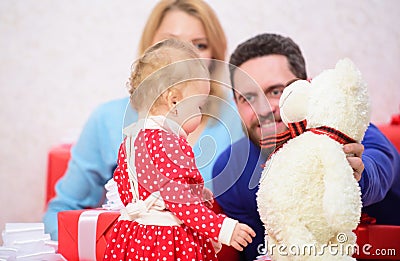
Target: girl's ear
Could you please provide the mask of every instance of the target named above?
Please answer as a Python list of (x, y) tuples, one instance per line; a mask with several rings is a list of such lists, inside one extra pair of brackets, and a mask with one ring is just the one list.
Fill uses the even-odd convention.
[(167, 91), (165, 99), (166, 99), (169, 110), (172, 110), (176, 105), (182, 98), (182, 92), (177, 88), (172, 87)]

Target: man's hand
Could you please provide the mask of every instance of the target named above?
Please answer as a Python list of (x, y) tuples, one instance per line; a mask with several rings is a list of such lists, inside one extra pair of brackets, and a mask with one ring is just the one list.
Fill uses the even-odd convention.
[(351, 167), (353, 168), (354, 172), (354, 176), (357, 181), (360, 181), (362, 173), (364, 169), (364, 165), (361, 157), (364, 150), (364, 146), (362, 144), (356, 143), (348, 143), (350, 144), (345, 144), (343, 148), (344, 151), (347, 155), (347, 159)]

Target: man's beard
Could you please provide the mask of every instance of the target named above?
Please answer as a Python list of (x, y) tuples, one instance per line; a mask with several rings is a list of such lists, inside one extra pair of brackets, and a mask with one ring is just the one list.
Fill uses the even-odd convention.
[[(260, 148), (261, 153), (261, 157), (266, 161), (271, 153), (273, 152), (274, 148), (275, 147), (265, 148), (260, 147), (260, 136), (254, 134), (254, 132), (249, 132), (245, 125), (243, 123), (242, 125), (243, 131), (246, 133), (249, 139), (256, 147)], [(253, 129), (259, 126), (258, 124), (252, 124), (251, 128)]]
[(258, 122), (256, 123), (252, 123), (250, 127), (250, 129), (246, 129), (248, 128), (243, 124), (242, 125), (243, 130), (247, 135), (250, 140), (258, 147), (260, 147), (260, 141), (261, 133), (258, 135), (256, 134), (254, 130), (257, 128), (259, 128), (259, 126)]
[[(260, 122), (255, 122), (251, 123), (250, 129), (247, 129), (245, 125), (243, 124), (242, 123), (242, 127), (244, 131), (252, 142), (258, 147), (260, 147), (260, 141), (267, 136), (271, 135), (275, 135), (279, 133), (280, 132), (276, 129), (274, 132), (268, 133), (263, 135), (261, 131), (261, 127), (259, 123)], [(272, 152), (274, 148), (266, 150), (264, 148), (263, 151), (268, 151)], [(259, 131), (259, 133), (258, 133), (254, 130), (258, 129)]]

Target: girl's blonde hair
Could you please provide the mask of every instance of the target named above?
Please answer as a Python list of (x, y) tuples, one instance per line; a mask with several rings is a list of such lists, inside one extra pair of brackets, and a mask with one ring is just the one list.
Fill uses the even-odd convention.
[(209, 80), (209, 72), (202, 59), (200, 59), (195, 47), (192, 44), (175, 39), (167, 39), (157, 43), (146, 50), (142, 56), (134, 63), (132, 72), (128, 83), (131, 105), (141, 114), (145, 114), (152, 111), (154, 106), (158, 104), (160, 96), (169, 88), (196, 79)]

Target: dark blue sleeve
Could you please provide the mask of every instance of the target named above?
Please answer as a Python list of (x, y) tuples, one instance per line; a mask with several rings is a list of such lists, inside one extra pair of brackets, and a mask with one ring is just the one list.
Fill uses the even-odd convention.
[(259, 187), (254, 185), (259, 183), (254, 180), (258, 181), (262, 171), (261, 164), (263, 160), (259, 158), (260, 154), (259, 149), (256, 149), (253, 145), (249, 145), (249, 141), (242, 140), (230, 147), (226, 151), (220, 155), (215, 164), (213, 170), (213, 183), (216, 200), (226, 215), (250, 226), (256, 232), (256, 236), (251, 244), (248, 245), (241, 254), (243, 260), (255, 260), (258, 255), (262, 254), (264, 246), (264, 228), (257, 210), (256, 193)]
[(371, 124), (367, 130), (364, 138), (362, 142), (364, 146), (364, 151), (362, 158), (365, 168), (362, 174), (362, 177), (359, 183), (361, 188), (363, 205), (366, 206), (382, 201), (390, 190), (395, 194), (400, 195), (400, 169), (399, 165), (400, 165), (399, 153), (391, 142), (382, 134), (377, 127)]

